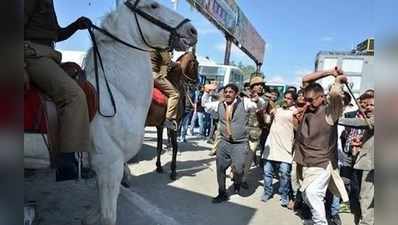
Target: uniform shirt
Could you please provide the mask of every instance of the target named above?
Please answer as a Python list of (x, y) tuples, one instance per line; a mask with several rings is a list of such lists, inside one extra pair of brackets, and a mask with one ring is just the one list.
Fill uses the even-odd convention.
[(57, 41), (58, 37), (58, 31), (60, 28), (58, 24), (52, 0), (24, 0), (24, 40), (34, 40), (40, 42), (53, 42)]
[(159, 77), (161, 77), (163, 78), (167, 76), (169, 65), (170, 67), (171, 61), (171, 53), (165, 50), (164, 51), (156, 50), (153, 52), (151, 52), (151, 57), (152, 69), (155, 74), (154, 75), (155, 79)]

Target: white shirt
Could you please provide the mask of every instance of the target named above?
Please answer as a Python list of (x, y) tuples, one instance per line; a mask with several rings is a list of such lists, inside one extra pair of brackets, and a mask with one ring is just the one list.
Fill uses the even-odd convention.
[(294, 138), (293, 114), (297, 109), (293, 106), (287, 109), (277, 108), (274, 115), (274, 119), (271, 126), (270, 130), (269, 135), (265, 144), (264, 152), (262, 158), (274, 161), (292, 163), (293, 157), (292, 152)]
[[(241, 99), (243, 100), (244, 108), (246, 112), (254, 112), (259, 109), (263, 108), (265, 105), (265, 101), (261, 98), (259, 98), (259, 100), (257, 103), (252, 101), (250, 98), (245, 97)], [(213, 112), (218, 112), (218, 106), (220, 102), (221, 101), (210, 101), (210, 97), (207, 93), (204, 93), (203, 97), (202, 95), (202, 105), (205, 109), (205, 111), (210, 113)], [(233, 103), (234, 103), (238, 100), (236, 98)]]

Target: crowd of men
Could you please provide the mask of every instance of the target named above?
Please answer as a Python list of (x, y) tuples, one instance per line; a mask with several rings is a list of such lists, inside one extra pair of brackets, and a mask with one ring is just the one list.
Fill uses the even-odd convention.
[[(368, 90), (356, 99), (352, 99), (346, 88), (347, 78), (339, 68), (333, 70), (316, 72), (306, 75), (301, 89), (289, 88), (283, 95), (283, 101), (278, 101), (278, 91), (266, 90), (261, 74), (254, 74), (242, 92), (235, 84), (229, 84), (217, 89), (216, 85), (207, 85), (197, 94), (192, 96), (195, 103), (191, 109), (191, 114), (182, 123), (181, 141), (186, 141), (186, 131), (195, 127), (195, 120), (199, 120), (200, 135), (214, 138), (214, 147), (210, 155), (216, 155), (218, 194), (211, 202), (220, 203), (228, 200), (231, 193), (227, 193), (226, 182), (226, 171), (231, 166), (234, 193), (239, 193), (242, 188), (247, 189), (250, 185), (248, 177), (253, 163), (263, 169), (264, 191), (260, 200), (266, 202), (274, 196), (273, 182), (276, 177), (279, 181), (280, 206), (300, 212), (304, 218), (316, 225), (327, 224), (342, 224), (338, 213), (348, 209), (354, 214), (355, 224), (374, 224), (373, 200), (374, 192), (374, 164), (373, 160), (374, 148), (373, 134), (374, 130), (374, 90)], [(335, 76), (335, 81), (327, 92), (315, 81), (328, 76)], [(257, 158), (256, 150), (260, 150), (261, 159)], [(360, 108), (354, 106), (355, 101), (359, 102)]]

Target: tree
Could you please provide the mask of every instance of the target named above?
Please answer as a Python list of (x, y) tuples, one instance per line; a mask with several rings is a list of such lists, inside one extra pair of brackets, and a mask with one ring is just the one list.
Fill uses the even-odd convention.
[(250, 78), (252, 73), (256, 72), (256, 67), (252, 65), (245, 65), (241, 62), (240, 61), (237, 65), (233, 60), (231, 64), (232, 65), (236, 66), (241, 69), (244, 76), (244, 78), (245, 80)]

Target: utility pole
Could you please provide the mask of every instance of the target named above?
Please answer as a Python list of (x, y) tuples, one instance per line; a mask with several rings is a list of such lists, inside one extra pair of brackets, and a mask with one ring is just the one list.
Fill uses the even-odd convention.
[(230, 35), (226, 35), (226, 45), (225, 52), (224, 63), (225, 65), (229, 65), (230, 63), (230, 58), (231, 50), (232, 42), (231, 37), (228, 36)]

